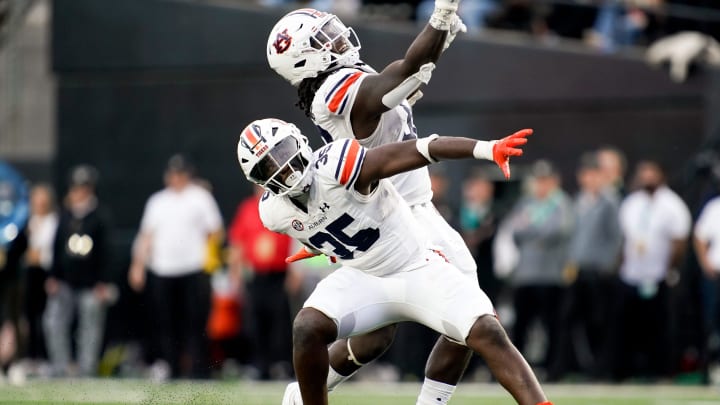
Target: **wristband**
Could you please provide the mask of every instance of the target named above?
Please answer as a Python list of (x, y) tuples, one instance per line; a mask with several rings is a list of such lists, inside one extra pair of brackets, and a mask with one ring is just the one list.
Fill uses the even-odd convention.
[(434, 28), (439, 31), (449, 31), (452, 23), (455, 12), (450, 10), (438, 8), (436, 7), (430, 17), (429, 24)]
[(416, 148), (421, 155), (427, 160), (431, 163), (439, 162), (431, 156), (429, 152), (429, 143), (438, 138), (440, 136), (436, 134), (433, 134), (425, 138), (421, 138), (416, 140)]
[(447, 31), (450, 29), (459, 5), (459, 0), (435, 0), (435, 7), (432, 15), (431, 15), (429, 23), (434, 28), (441, 31)]
[(473, 150), (473, 155), (475, 159), (483, 159), (492, 161), (494, 160), (493, 156), (493, 152), (494, 146), (497, 141), (477, 141), (477, 142)]

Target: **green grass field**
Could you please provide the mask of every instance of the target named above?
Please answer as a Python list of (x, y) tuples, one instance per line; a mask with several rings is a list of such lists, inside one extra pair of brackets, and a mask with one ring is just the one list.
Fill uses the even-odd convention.
[[(285, 385), (280, 383), (218, 382), (201, 382), (191, 381), (161, 384), (157, 384), (141, 380), (97, 380), (59, 380), (45, 381), (33, 380), (20, 387), (5, 384), (0, 387), (0, 404), (142, 404), (146, 405), (193, 404), (279, 405)], [(615, 386), (601, 385), (545, 385), (546, 391), (556, 405), (680, 405), (720, 405), (720, 389), (694, 386), (626, 385)], [(331, 396), (329, 401), (333, 405), (414, 405), (419, 384), (347, 383)], [(497, 384), (461, 384), (449, 404), (456, 405), (509, 405), (515, 403)]]

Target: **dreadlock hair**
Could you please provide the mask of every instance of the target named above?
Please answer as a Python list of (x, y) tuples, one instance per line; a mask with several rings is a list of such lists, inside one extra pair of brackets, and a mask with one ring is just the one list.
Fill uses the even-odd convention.
[(311, 78), (307, 78), (302, 81), (298, 87), (298, 94), (299, 100), (295, 105), (305, 112), (306, 117), (313, 119), (312, 108), (312, 102), (317, 91), (330, 74), (334, 73), (337, 69), (329, 69), (318, 74), (318, 76)]

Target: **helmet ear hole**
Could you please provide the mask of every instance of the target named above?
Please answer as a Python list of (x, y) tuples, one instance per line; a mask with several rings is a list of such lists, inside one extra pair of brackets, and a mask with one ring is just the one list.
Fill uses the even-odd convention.
[(242, 158), (241, 161), (242, 164), (248, 163), (249, 161), (248, 159)]
[(306, 62), (306, 60), (304, 59), (300, 61), (295, 64), (294, 67), (297, 68), (305, 66)]

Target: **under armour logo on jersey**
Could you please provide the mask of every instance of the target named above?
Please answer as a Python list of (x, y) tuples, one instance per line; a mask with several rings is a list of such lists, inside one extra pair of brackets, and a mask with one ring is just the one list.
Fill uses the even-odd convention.
[(288, 34), (288, 30), (286, 29), (278, 33), (275, 41), (273, 45), (278, 55), (284, 53), (290, 46), (292, 42), (292, 37)]
[(325, 201), (322, 206), (319, 207), (320, 210), (324, 213), (325, 213), (325, 210), (330, 209), (330, 207)]

